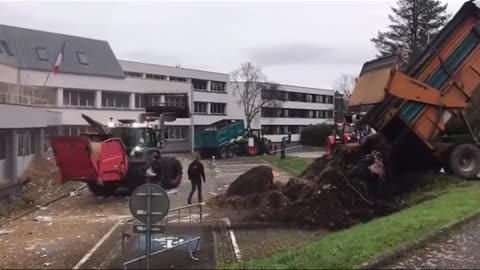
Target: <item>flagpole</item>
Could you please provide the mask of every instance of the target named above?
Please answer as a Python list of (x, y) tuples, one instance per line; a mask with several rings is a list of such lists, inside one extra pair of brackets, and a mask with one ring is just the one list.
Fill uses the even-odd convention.
[(66, 42), (64, 41), (61, 48), (60, 49), (59, 53), (57, 54), (57, 58), (55, 60), (55, 62), (54, 62), (52, 67), (47, 75), (42, 87), (45, 87), (50, 76), (52, 72), (55, 68), (55, 67), (57, 64), (58, 59), (61, 53), (62, 55), (61, 57), (63, 58), (63, 52), (65, 45)]

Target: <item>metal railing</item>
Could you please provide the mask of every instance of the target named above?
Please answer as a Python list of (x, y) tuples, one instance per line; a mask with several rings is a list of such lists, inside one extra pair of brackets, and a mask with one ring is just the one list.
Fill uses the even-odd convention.
[[(198, 203), (171, 209), (170, 209), (167, 216), (160, 222), (156, 225), (162, 225), (164, 228), (164, 232), (162, 233), (163, 239), (166, 244), (164, 248), (152, 252), (150, 256), (154, 256), (165, 252), (174, 249), (187, 246), (187, 251), (191, 259), (195, 261), (200, 260), (194, 254), (199, 248), (201, 240), (201, 236), (196, 236), (184, 241), (178, 241), (179, 237), (177, 236), (168, 235), (168, 227), (177, 224), (202, 224), (203, 220), (203, 207), (206, 203)], [(135, 225), (142, 224), (134, 218), (131, 218), (124, 221), (122, 225), (122, 258), (127, 258), (126, 249), (126, 240), (131, 236), (126, 231), (130, 224), (131, 229)], [(135, 262), (139, 264), (148, 257), (144, 255), (139, 257), (131, 259), (123, 263), (124, 270), (129, 265)], [(198, 208), (198, 219), (194, 218), (194, 208)], [(182, 211), (184, 214), (186, 210), (187, 212), (186, 216), (182, 216)]]
[(23, 95), (8, 93), (1, 93), (0, 91), (0, 104), (24, 105), (37, 106), (45, 106), (49, 105), (47, 99), (42, 98), (30, 95)]

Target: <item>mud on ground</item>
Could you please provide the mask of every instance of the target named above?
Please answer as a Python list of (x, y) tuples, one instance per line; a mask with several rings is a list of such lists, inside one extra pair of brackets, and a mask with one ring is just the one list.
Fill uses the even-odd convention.
[(306, 169), (301, 178), (292, 178), (284, 185), (275, 182), (272, 170), (264, 166), (255, 167), (242, 175), (230, 185), (226, 193), (213, 198), (210, 202), (214, 206), (222, 208), (246, 209), (250, 212), (247, 219), (276, 223), (299, 225), (306, 228), (312, 228), (319, 227), (334, 230), (345, 228), (360, 222), (365, 222), (379, 216), (385, 215), (399, 210), (405, 205), (401, 198), (414, 186), (406, 186), (411, 185), (412, 181), (402, 181), (401, 177), (394, 177), (389, 162), (391, 155), (391, 149), (388, 143), (380, 136), (372, 136), (362, 145), (338, 150), (331, 156), (323, 156), (318, 158)]

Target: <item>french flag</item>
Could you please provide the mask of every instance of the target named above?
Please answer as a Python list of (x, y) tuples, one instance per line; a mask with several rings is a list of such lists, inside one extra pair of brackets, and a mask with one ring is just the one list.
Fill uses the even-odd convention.
[(54, 63), (53, 73), (56, 74), (59, 72), (61, 64), (62, 64), (64, 51), (65, 46), (65, 42), (64, 42), (60, 51), (56, 59), (55, 65)]

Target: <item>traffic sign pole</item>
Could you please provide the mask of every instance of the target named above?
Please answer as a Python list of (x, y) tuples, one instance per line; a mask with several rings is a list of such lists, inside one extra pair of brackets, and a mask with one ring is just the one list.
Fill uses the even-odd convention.
[(146, 237), (146, 245), (147, 243), (146, 252), (146, 260), (147, 260), (146, 264), (146, 268), (150, 270), (150, 265), (151, 245), (151, 189), (150, 185), (148, 186), (147, 187), (147, 203), (146, 230), (147, 228)]

